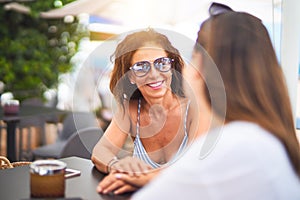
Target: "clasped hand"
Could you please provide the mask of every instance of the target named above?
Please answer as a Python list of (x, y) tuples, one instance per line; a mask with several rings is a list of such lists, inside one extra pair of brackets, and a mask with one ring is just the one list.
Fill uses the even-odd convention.
[(152, 167), (144, 162), (137, 158), (131, 157), (127, 157), (120, 160), (111, 166), (111, 172), (99, 183), (97, 188), (97, 192), (101, 193), (106, 194), (113, 192), (115, 194), (121, 194), (126, 192), (130, 192), (134, 191), (148, 183), (157, 173), (157, 170), (152, 169)]

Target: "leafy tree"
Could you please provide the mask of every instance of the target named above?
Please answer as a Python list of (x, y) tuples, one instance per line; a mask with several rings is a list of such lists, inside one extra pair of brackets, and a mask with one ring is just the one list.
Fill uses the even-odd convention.
[(4, 4), (0, 5), (0, 80), (6, 84), (5, 90), (13, 92), (14, 96), (21, 100), (31, 97), (42, 97), (43, 92), (49, 88), (56, 88), (58, 84), (58, 78), (60, 73), (68, 72), (73, 69), (69, 59), (76, 53), (79, 40), (87, 34), (86, 30), (82, 28), (76, 19), (71, 23), (64, 23), (63, 19), (49, 20), (39, 18), (39, 12), (55, 8), (55, 5), (70, 3), (75, 0), (37, 0), (24, 3), (22, 4), (31, 8), (30, 14), (23, 14), (13, 11), (8, 11), (4, 9)]

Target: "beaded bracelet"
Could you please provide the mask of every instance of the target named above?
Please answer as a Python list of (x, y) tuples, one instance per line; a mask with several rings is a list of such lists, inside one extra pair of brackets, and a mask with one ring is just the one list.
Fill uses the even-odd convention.
[(108, 162), (107, 167), (107, 172), (110, 173), (112, 165), (113, 165), (119, 161), (117, 157), (115, 156)]

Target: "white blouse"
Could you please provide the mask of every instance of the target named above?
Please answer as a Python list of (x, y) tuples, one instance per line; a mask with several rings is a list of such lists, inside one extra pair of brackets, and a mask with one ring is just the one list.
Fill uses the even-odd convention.
[[(300, 180), (294, 171), (283, 146), (278, 139), (256, 124), (241, 121), (237, 121), (228, 124), (221, 129), (221, 133), (214, 130), (217, 140), (208, 144), (205, 136), (200, 137), (184, 155), (175, 163), (166, 169), (153, 181), (132, 196), (132, 200), (156, 200), (160, 199), (185, 200), (199, 199), (204, 200), (231, 200), (235, 199), (244, 200), (256, 200), (260, 199), (265, 200), (300, 200)], [(209, 152), (205, 157), (199, 155), (203, 148), (208, 148)]]

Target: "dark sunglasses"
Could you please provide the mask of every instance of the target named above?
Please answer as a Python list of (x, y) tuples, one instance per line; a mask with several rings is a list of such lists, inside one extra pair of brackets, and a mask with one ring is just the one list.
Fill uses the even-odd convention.
[[(151, 68), (151, 62), (147, 61), (141, 61), (136, 63), (131, 67), (129, 69), (133, 71), (136, 76), (141, 77), (145, 76), (150, 70)], [(163, 72), (168, 72), (171, 68), (171, 63), (175, 60), (167, 57), (162, 57), (157, 59), (152, 62), (154, 66), (158, 71)]]
[(235, 11), (233, 10), (228, 6), (223, 4), (213, 2), (209, 8), (209, 15), (211, 16), (215, 16), (223, 13)]

